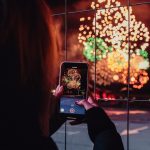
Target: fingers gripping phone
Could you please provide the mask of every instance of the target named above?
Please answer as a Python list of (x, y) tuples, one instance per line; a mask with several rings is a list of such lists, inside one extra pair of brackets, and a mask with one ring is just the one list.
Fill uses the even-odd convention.
[(88, 98), (87, 97), (87, 93), (88, 87), (87, 89), (88, 81), (88, 66), (86, 63), (78, 62), (63, 62), (60, 67), (59, 84), (62, 85), (63, 85), (64, 89), (63, 95), (61, 96), (60, 101), (60, 105), (59, 112), (67, 117), (75, 117), (75, 118), (84, 116), (85, 112), (85, 111), (84, 107), (79, 106), (74, 103), (77, 101)]

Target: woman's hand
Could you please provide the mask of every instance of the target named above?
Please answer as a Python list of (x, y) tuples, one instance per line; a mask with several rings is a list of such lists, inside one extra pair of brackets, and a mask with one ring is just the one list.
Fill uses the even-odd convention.
[(91, 97), (88, 97), (87, 101), (85, 98), (85, 100), (77, 101), (76, 102), (77, 105), (82, 106), (87, 110), (88, 110), (94, 107), (98, 107), (98, 103), (97, 105)]
[(53, 95), (57, 98), (60, 98), (63, 93), (63, 86), (58, 85)]
[[(84, 100), (78, 101), (75, 102), (75, 103), (80, 106), (84, 107), (86, 111), (94, 107), (98, 107), (98, 103), (97, 105), (91, 97), (87, 97), (89, 98)], [(80, 124), (86, 121), (84, 120), (86, 119), (77, 119), (75, 120), (70, 122), (71, 125), (75, 125)]]

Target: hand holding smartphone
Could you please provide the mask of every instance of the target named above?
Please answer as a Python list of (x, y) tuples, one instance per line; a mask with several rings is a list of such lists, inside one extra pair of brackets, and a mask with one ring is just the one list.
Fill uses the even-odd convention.
[(87, 94), (88, 76), (88, 66), (86, 63), (78, 62), (63, 62), (60, 67), (59, 84), (63, 86), (64, 90), (63, 94), (60, 99), (60, 105), (59, 112), (67, 117), (72, 117), (76, 118), (84, 116), (85, 112), (85, 111), (84, 107), (78, 106), (75, 101), (79, 101), (87, 98)]

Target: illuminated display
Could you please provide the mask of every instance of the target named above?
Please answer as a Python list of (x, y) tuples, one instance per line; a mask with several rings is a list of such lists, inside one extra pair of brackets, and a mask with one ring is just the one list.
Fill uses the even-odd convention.
[[(93, 18), (91, 16), (85, 17), (81, 17), (80, 20), (79, 33), (78, 37), (79, 43), (83, 44), (83, 54), (88, 61), (92, 64), (90, 71), (92, 80), (95, 81), (95, 60), (96, 62), (96, 80), (97, 84), (102, 85), (109, 85), (114, 82), (123, 84), (127, 84), (129, 54), (130, 56), (130, 83), (133, 88), (140, 89), (149, 81), (147, 70), (150, 67), (149, 62), (148, 53), (148, 49), (150, 37), (148, 29), (142, 21), (137, 21), (135, 16), (133, 13), (132, 7), (121, 6), (121, 3), (115, 0), (97, 0), (97, 2), (91, 2), (91, 8), (97, 12)], [(101, 4), (105, 4), (105, 9), (99, 10)], [(130, 45), (128, 44), (130, 40)]]

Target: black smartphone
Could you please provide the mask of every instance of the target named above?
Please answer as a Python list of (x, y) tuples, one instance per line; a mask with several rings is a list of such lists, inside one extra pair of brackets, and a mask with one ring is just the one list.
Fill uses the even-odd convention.
[(59, 112), (67, 117), (72, 117), (74, 118), (83, 117), (85, 113), (85, 111), (84, 107), (76, 105), (75, 102), (78, 101), (82, 100), (87, 98), (87, 93), (88, 87), (87, 89), (88, 83), (88, 67), (87, 63), (77, 62), (63, 62), (60, 67), (59, 84), (62, 85), (63, 85), (64, 89), (63, 95), (61, 96), (60, 101), (60, 105)]

